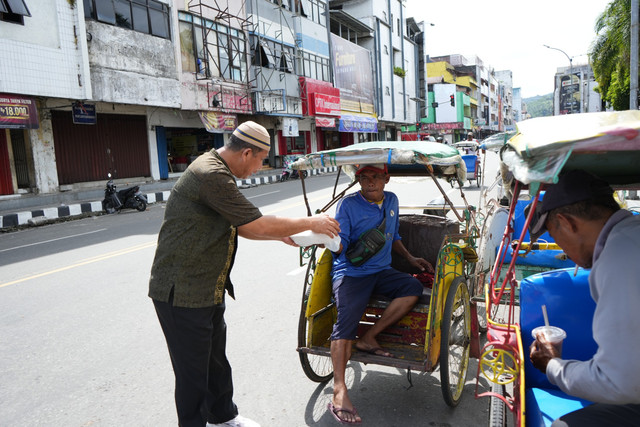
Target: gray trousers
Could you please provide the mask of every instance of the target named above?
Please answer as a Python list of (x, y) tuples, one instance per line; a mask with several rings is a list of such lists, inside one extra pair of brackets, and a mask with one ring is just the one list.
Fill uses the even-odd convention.
[(552, 427), (604, 427), (608, 426), (625, 427), (636, 427), (640, 425), (640, 404), (617, 405), (597, 403), (565, 415), (556, 420), (552, 423)]

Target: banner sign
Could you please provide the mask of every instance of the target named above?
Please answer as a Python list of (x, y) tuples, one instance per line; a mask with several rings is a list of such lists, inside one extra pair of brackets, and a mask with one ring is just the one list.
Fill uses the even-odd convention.
[(425, 125), (427, 130), (445, 130), (464, 129), (463, 122), (454, 122), (452, 123), (428, 123)]
[(316, 127), (334, 128), (336, 125), (335, 118), (316, 117), (315, 119)]
[(284, 137), (295, 137), (299, 136), (298, 120), (294, 118), (282, 118), (282, 132)]
[(354, 132), (373, 133), (377, 133), (377, 119), (373, 117), (360, 116), (342, 115), (339, 121), (339, 131), (344, 132)]
[(252, 104), (250, 95), (245, 89), (219, 85), (210, 85), (208, 82), (207, 87), (207, 99), (209, 108), (218, 108), (226, 112), (235, 113), (252, 113)]
[(81, 102), (75, 102), (72, 107), (72, 119), (74, 124), (83, 124), (96, 125), (96, 109), (95, 104), (84, 104)]
[(355, 44), (334, 34), (330, 34), (332, 46), (332, 51), (335, 81), (335, 87), (340, 88), (341, 110), (369, 113), (374, 113), (374, 89), (371, 56), (371, 51)]
[(16, 95), (0, 94), (0, 128), (29, 129), (35, 129), (39, 128), (39, 123), (37, 110), (35, 100), (31, 98)]
[(311, 93), (310, 95), (311, 101), (311, 105), (315, 108), (312, 112), (313, 115), (321, 114), (324, 115), (336, 116), (340, 116), (341, 110), (340, 101), (340, 97), (336, 96), (319, 93)]
[(198, 112), (199, 116), (207, 131), (211, 133), (218, 133), (233, 132), (237, 126), (237, 115), (225, 114), (208, 111), (206, 112)]

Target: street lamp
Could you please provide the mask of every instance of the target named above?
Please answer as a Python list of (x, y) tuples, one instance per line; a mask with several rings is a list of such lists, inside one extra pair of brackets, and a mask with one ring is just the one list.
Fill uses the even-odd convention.
[[(572, 63), (572, 59), (574, 59), (567, 54), (567, 53), (562, 50), (558, 48), (552, 47), (545, 44), (543, 46), (547, 48), (559, 51), (565, 55), (569, 59), (570, 65), (570, 84), (573, 85), (573, 78)], [(572, 99), (571, 104), (571, 113), (575, 112), (574, 111), (573, 105), (574, 103)]]

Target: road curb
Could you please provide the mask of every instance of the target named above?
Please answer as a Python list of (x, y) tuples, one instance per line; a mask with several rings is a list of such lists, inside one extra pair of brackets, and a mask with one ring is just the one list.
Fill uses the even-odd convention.
[[(41, 208), (35, 208), (30, 211), (18, 212), (5, 215), (0, 215), (0, 231), (7, 231), (19, 228), (37, 226), (47, 224), (61, 220), (65, 220), (94, 215), (98, 215), (103, 213), (101, 201), (92, 201), (55, 207)], [(236, 183), (239, 188), (247, 188), (260, 185), (279, 182), (280, 174), (237, 180)], [(149, 204), (168, 201), (170, 190), (157, 192), (145, 193)], [(337, 167), (331, 167), (329, 168), (323, 168), (310, 171), (311, 176), (324, 174), (337, 171)]]

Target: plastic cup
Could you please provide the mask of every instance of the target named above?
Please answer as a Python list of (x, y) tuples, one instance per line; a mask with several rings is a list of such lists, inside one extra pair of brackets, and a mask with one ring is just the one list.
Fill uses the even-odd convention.
[(536, 340), (539, 333), (543, 333), (546, 338), (554, 347), (557, 351), (559, 356), (563, 355), (562, 354), (562, 348), (563, 342), (566, 337), (566, 332), (562, 329), (558, 327), (552, 326), (540, 326), (532, 329), (532, 337)]

